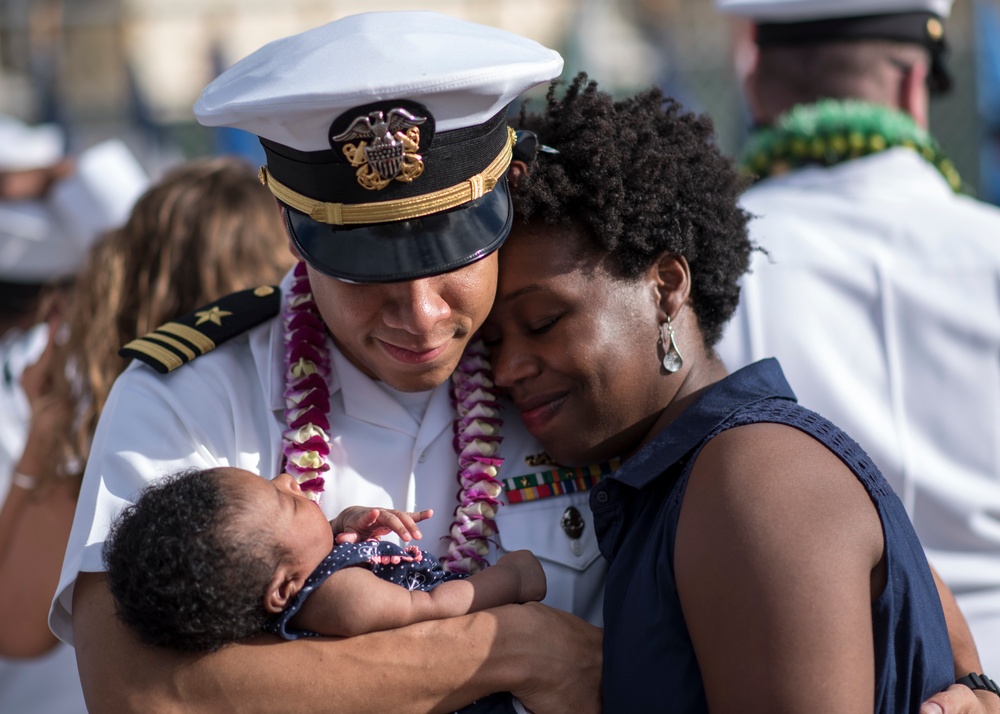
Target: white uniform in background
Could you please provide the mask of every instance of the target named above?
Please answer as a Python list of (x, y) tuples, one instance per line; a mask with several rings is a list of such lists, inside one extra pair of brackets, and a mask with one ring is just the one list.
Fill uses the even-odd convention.
[(770, 255), (754, 255), (751, 272), (744, 277), (739, 309), (717, 349), (730, 371), (767, 356), (777, 356), (800, 402), (838, 424), (866, 449), (902, 499), (931, 562), (954, 592), (974, 634), (986, 673), (1000, 672), (1000, 209), (954, 193), (936, 169), (911, 150), (900, 148), (826, 168), (805, 168), (760, 182), (746, 193), (742, 205), (755, 216), (750, 235)]
[[(283, 330), (278, 316), (164, 376), (141, 364), (132, 364), (115, 384), (104, 409), (94, 442), (49, 624), (63, 641), (71, 642), (72, 587), (79, 571), (104, 571), (100, 553), (112, 518), (143, 486), (167, 474), (191, 467), (238, 466), (270, 478), (279, 473), (284, 425)], [(434, 508), (435, 516), (421, 525), (422, 547), (441, 557), (447, 550), (441, 538), (449, 531), (458, 493), (457, 460), (452, 444), (454, 415), (447, 383), (431, 391), (421, 423), (407, 410), (424, 408), (411, 396), (400, 397), (361, 373), (328, 341), (333, 363), (331, 382), (331, 451), (322, 506), (329, 519), (351, 504), (414, 510)], [(530, 548), (544, 564), (548, 585), (546, 603), (600, 623), (606, 565), (597, 548), (586, 491), (501, 506), (498, 514), (499, 542), (508, 550)], [(543, 450), (524, 428), (512, 406), (504, 412), (501, 479), (543, 471), (553, 467), (527, 464)], [(572, 539), (561, 526), (564, 513), (573, 506), (585, 523), (582, 534)]]

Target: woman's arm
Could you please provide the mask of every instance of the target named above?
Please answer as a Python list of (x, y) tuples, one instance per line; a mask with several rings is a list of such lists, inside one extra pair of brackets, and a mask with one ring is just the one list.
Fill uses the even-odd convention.
[(29, 658), (43, 655), (59, 643), (47, 625), (49, 606), (59, 579), (59, 574), (74, 514), (76, 486), (63, 482), (47, 486), (39, 492), (12, 485), (0, 515), (0, 583), (5, 583), (0, 589), (0, 657)]
[[(972, 672), (981, 673), (982, 669), (975, 643), (966, 621), (960, 610), (952, 592), (939, 576), (935, 569), (931, 567), (947, 623), (954, 661), (956, 680)], [(963, 685), (954, 685), (946, 691), (935, 695), (922, 705), (920, 714), (974, 714), (981, 712), (992, 714), (1000, 714), (1000, 698), (989, 692), (981, 690), (974, 691)]]
[(72, 409), (70, 401), (53, 393), (50, 371), (53, 360), (52, 337), (37, 363), (26, 369), (21, 379), (32, 409), (26, 443), (15, 470), (24, 481), (14, 480), (0, 513), (0, 582), (5, 584), (0, 590), (0, 656), (16, 658), (38, 657), (51, 650), (58, 642), (47, 625), (49, 606), (56, 588), (75, 510), (78, 480), (43, 478), (55, 469), (54, 455), (50, 453), (54, 426), (65, 422), (64, 416)]
[(516, 551), (501, 558), (496, 564), (468, 578), (451, 580), (439, 584), (430, 591), (410, 590), (397, 584), (383, 580), (364, 567), (349, 567), (332, 574), (310, 595), (292, 621), (296, 628), (328, 635), (353, 636), (400, 627), (425, 621), (455, 617), (503, 605), (541, 600), (545, 594), (545, 577), (540, 562), (528, 551)]
[[(980, 673), (982, 671), (978, 651), (971, 632), (950, 588), (943, 582), (935, 569), (931, 565), (931, 570), (942, 606), (944, 612), (954, 659), (956, 680), (972, 672)], [(1000, 698), (995, 698), (1000, 705)]]
[(713, 713), (794, 711), (856, 713), (873, 711), (875, 662), (871, 614), (872, 591), (882, 591), (878, 580), (884, 542), (879, 518), (865, 489), (834, 454), (797, 430), (779, 425), (761, 424), (735, 428), (713, 439), (700, 454), (687, 489), (678, 525), (675, 560), (678, 593), (703, 676), (709, 707)]
[(601, 662), (600, 630), (570, 615), (537, 604), (513, 606), (347, 639), (308, 638), (285, 643), (265, 635), (248, 644), (237, 644), (208, 655), (186, 656), (140, 645), (118, 621), (102, 573), (80, 573), (73, 594), (73, 629), (78, 663), (88, 708), (94, 714), (126, 712), (193, 714), (311, 712), (382, 713), (450, 712), (492, 691), (514, 691), (535, 714), (562, 712), (598, 712)]

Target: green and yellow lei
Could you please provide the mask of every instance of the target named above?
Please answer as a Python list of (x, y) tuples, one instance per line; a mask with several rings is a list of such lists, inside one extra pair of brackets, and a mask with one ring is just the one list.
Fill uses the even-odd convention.
[(952, 162), (945, 156), (936, 140), (906, 113), (884, 106), (853, 100), (828, 100), (812, 104), (799, 105), (780, 117), (774, 125), (757, 131), (750, 137), (740, 162), (743, 169), (758, 179), (775, 176), (808, 164), (829, 166), (896, 147), (905, 147), (913, 150), (938, 169), (955, 192), (963, 190), (962, 181)]

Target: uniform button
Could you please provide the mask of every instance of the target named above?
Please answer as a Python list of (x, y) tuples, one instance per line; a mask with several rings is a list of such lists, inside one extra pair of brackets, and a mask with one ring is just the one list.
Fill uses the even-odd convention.
[(585, 523), (579, 511), (575, 507), (571, 506), (564, 511), (561, 520), (561, 527), (564, 532), (570, 539), (575, 540), (579, 539), (585, 528)]
[(608, 502), (609, 498), (608, 494), (603, 490), (597, 492), (596, 499), (599, 504), (605, 504)]
[(572, 540), (570, 546), (572, 553), (576, 556), (580, 556), (583, 551), (583, 546), (581, 540)]

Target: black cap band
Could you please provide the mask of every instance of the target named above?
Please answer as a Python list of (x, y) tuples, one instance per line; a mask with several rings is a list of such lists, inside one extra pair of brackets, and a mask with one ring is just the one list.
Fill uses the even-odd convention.
[[(412, 280), (458, 269), (494, 252), (509, 233), (513, 213), (505, 176), (513, 145), (512, 131), (506, 126), (506, 107), (483, 124), (437, 133), (433, 117), (422, 105), (404, 99), (359, 106), (339, 117), (330, 127), (332, 149), (305, 153), (261, 138), (269, 162), (261, 174), (262, 180), (286, 208), (286, 223), (291, 239), (303, 259), (320, 272), (343, 281), (365, 283)], [(404, 157), (416, 171), (398, 181), (392, 167), (385, 173), (372, 165), (381, 160), (379, 137), (393, 118), (402, 115), (404, 123), (419, 129), (407, 133)], [(364, 149), (364, 162), (356, 159)]]
[(942, 21), (937, 15), (927, 12), (909, 12), (866, 16), (846, 17), (790, 23), (760, 23), (757, 27), (756, 43), (761, 47), (799, 45), (828, 41), (878, 39), (917, 44), (926, 48), (931, 54), (932, 65), (929, 80), (932, 91), (943, 92), (951, 88), (951, 79), (944, 65), (947, 48), (944, 38)]
[[(479, 173), (495, 159), (508, 140), (506, 108), (483, 124), (434, 135), (432, 143), (422, 154), (425, 168), (418, 180), (408, 183), (394, 182), (379, 191), (368, 190), (359, 184), (356, 177), (357, 169), (349, 164), (340, 148), (311, 152), (303, 152), (260, 138), (267, 158), (267, 169), (276, 179), (298, 192), (315, 200), (354, 204), (404, 199), (425, 194), (451, 186)], [(381, 103), (388, 105), (400, 105), (399, 101)], [(368, 111), (368, 106), (354, 111), (361, 113)], [(428, 132), (422, 127), (425, 137)]]

